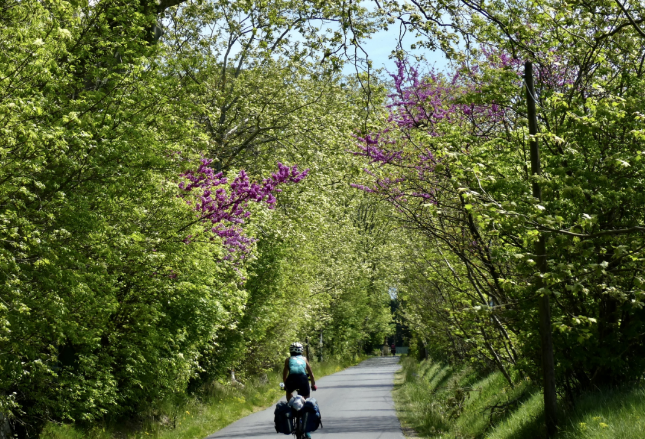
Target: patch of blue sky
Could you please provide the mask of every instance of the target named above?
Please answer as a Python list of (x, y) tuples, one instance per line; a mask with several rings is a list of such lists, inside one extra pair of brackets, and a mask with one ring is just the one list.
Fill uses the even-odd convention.
[[(360, 42), (361, 47), (367, 54), (367, 59), (372, 60), (372, 69), (381, 69), (381, 75), (386, 77), (388, 72), (396, 71), (395, 59), (392, 55), (399, 45), (410, 57), (421, 57), (425, 60), (423, 64), (423, 70), (432, 69), (436, 71), (447, 71), (450, 67), (450, 62), (440, 50), (431, 50), (424, 48), (411, 48), (420, 39), (412, 32), (403, 30), (398, 22), (389, 25), (387, 30), (381, 29), (374, 33), (370, 37)], [(315, 20), (309, 23), (317, 28), (319, 33), (330, 35), (340, 26), (334, 21)], [(238, 39), (230, 48), (228, 55), (229, 60), (235, 60), (241, 51), (242, 45)], [(296, 43), (304, 43), (304, 37), (297, 32), (293, 31), (288, 33), (287, 37), (291, 44)], [(352, 61), (346, 61), (343, 67), (343, 74), (348, 75), (356, 74), (357, 67)], [(372, 13), (376, 7), (374, 2), (362, 0), (362, 2)], [(213, 31), (207, 26), (202, 29), (202, 33), (205, 37)], [(359, 49), (357, 53), (358, 58), (365, 59), (365, 54)], [(220, 46), (220, 52), (218, 58), (223, 56), (227, 49)], [(351, 55), (354, 51), (355, 47), (347, 47), (347, 53)], [(215, 29), (225, 23), (221, 22), (211, 24)], [(364, 70), (365, 66), (359, 63), (358, 70)], [(283, 53), (274, 53), (274, 58), (280, 57)]]
[[(396, 70), (395, 59), (391, 57), (392, 52), (396, 50), (401, 34), (401, 48), (411, 55), (423, 56), (429, 65), (437, 70), (442, 71), (448, 69), (449, 62), (442, 51), (433, 51), (426, 49), (411, 49), (411, 46), (419, 39), (415, 35), (409, 32), (401, 32), (399, 24), (389, 25), (388, 30), (381, 30), (373, 34), (371, 38), (364, 41), (361, 45), (372, 62), (373, 68), (377, 69), (382, 68), (389, 72), (393, 72)], [(354, 65), (345, 65), (344, 70), (344, 74), (350, 74), (355, 72)]]

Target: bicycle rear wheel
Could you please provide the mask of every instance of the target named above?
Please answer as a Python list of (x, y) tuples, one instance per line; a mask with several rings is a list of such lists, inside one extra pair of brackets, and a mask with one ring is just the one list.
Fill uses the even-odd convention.
[(303, 432), (302, 431), (302, 421), (298, 415), (294, 421), (295, 426), (294, 433), (295, 439), (306, 439), (305, 433)]

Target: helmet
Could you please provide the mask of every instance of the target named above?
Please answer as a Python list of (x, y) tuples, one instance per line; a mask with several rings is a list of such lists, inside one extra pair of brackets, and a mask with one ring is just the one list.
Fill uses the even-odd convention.
[(303, 350), (303, 346), (302, 344), (298, 342), (295, 342), (290, 345), (290, 353), (302, 354)]

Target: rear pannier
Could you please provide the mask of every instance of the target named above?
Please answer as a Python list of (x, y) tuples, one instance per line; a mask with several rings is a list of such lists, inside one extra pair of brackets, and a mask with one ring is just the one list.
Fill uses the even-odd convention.
[(302, 421), (302, 427), (305, 432), (312, 432), (318, 429), (319, 426), (322, 426), (321, 414), (317, 402), (314, 398), (309, 398), (306, 402), (303, 407), (300, 411), (299, 415)]
[(286, 434), (292, 434), (294, 429), (294, 419), (295, 411), (285, 402), (280, 401), (276, 406), (274, 413), (274, 419), (276, 432)]

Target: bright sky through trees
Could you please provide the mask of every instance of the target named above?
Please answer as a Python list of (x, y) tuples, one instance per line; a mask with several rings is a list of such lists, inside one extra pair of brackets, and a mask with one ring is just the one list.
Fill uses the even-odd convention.
[[(433, 66), (439, 70), (446, 70), (449, 65), (448, 61), (445, 56), (441, 51), (432, 51), (425, 49), (421, 49), (411, 50), (410, 46), (418, 39), (414, 37), (414, 32), (402, 30), (398, 22), (389, 26), (387, 30), (381, 30), (372, 35), (370, 39), (365, 40), (362, 45), (363, 49), (367, 52), (369, 57), (373, 62), (373, 67), (377, 69), (382, 68), (389, 72), (394, 73), (396, 70), (395, 60), (390, 58), (392, 51), (396, 49), (401, 34), (403, 35), (402, 44), (403, 49), (412, 55), (419, 56), (423, 56), (427, 61), (429, 66)], [(355, 73), (355, 67), (352, 65), (345, 65), (343, 72), (347, 74)]]

